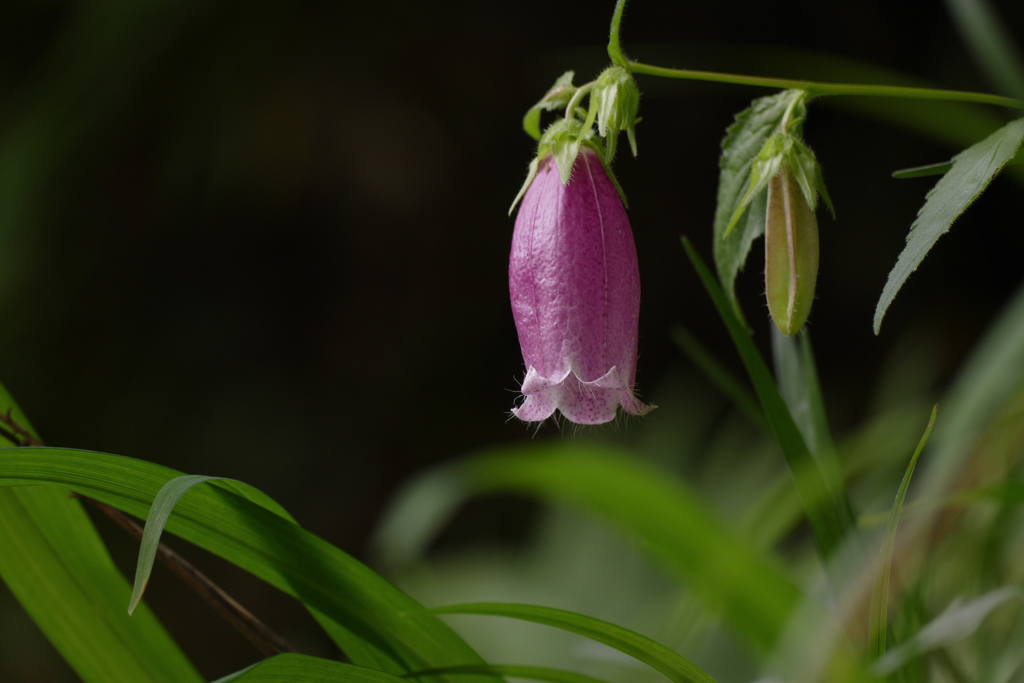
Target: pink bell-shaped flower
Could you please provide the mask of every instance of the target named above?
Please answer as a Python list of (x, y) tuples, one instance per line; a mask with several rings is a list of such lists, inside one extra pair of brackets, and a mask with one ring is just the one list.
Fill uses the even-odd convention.
[(527, 372), (521, 388), (525, 401), (512, 412), (523, 421), (543, 421), (558, 409), (566, 419), (578, 424), (599, 424), (613, 420), (619, 405), (628, 413), (641, 416), (653, 408), (634, 398), (640, 292), (638, 264), (632, 233), (623, 204), (596, 151), (583, 145), (574, 163), (570, 181), (563, 185), (553, 156), (542, 158), (516, 216), (509, 270), (512, 308)]

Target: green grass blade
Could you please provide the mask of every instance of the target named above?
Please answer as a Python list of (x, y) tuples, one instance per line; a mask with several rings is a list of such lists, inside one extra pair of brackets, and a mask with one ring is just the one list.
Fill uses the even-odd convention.
[(1002, 91), (1008, 95), (1017, 98), (1024, 98), (1024, 62), (1005, 26), (986, 0), (946, 0), (948, 9), (967, 46), (973, 54), (975, 60)]
[(298, 654), (282, 654), (267, 659), (240, 671), (219, 679), (212, 683), (402, 683), (408, 680), (391, 674), (349, 664)]
[(700, 599), (720, 613), (733, 631), (749, 645), (752, 651), (763, 656), (773, 648), (799, 598), (799, 592), (773, 563), (738, 538), (734, 531), (724, 526), (700, 498), (677, 479), (638, 460), (633, 452), (574, 441), (505, 449), (465, 461), (449, 471), (449, 488), (464, 487), (463, 497), (496, 491), (521, 493), (568, 504), (605, 518), (640, 542), (676, 574), (682, 577)]
[(1011, 601), (1024, 600), (1024, 585), (1017, 584), (999, 588), (968, 601), (957, 599), (952, 602), (944, 612), (923, 627), (911, 639), (892, 649), (876, 664), (875, 669), (881, 676), (894, 673), (911, 661), (924, 654), (953, 644), (975, 633), (986, 618), (995, 610)]
[[(59, 653), (85, 683), (189, 683), (203, 680), (150, 610), (142, 608), (133, 619), (124, 612), (124, 602), (130, 590), (121, 572), (114, 564), (80, 501), (69, 497), (68, 491), (52, 488), (0, 489), (0, 576)], [(0, 410), (9, 413), (22, 426), (34, 434), (29, 422), (4, 387), (0, 384)]]
[(736, 377), (731, 374), (690, 331), (680, 325), (672, 329), (672, 339), (699, 369), (721, 390), (723, 394), (731, 399), (738, 409), (754, 423), (767, 431), (769, 428), (760, 407), (755, 399)]
[(187, 475), (170, 480), (162, 487), (155, 498), (147, 516), (140, 547), (132, 593), (127, 612), (132, 614), (141, 600), (149, 579), (160, 543), (160, 538), (167, 521), (179, 499), (192, 487), (198, 484), (216, 480), (221, 478), (196, 475)]
[[(140, 599), (147, 584), (162, 532), (174, 503), (193, 485), (207, 481), (226, 490), (231, 491), (289, 521), (295, 521), (282, 506), (258, 489), (240, 481), (222, 478), (188, 475), (168, 482), (161, 490), (153, 504), (144, 531), (129, 610), (130, 615)], [(394, 665), (391, 656), (359, 637), (328, 616), (310, 607), (310, 613), (338, 646), (354, 661), (386, 671)], [(161, 507), (161, 497), (166, 497), (165, 503), (170, 503), (157, 519), (152, 509)], [(176, 492), (171, 502), (170, 497), (181, 482), (187, 484)]]
[(921, 498), (925, 500), (944, 500), (955, 489), (955, 480), (971, 457), (976, 442), (992, 419), (1024, 382), (1024, 286), (1015, 294), (998, 319), (971, 351), (942, 401), (944, 416), (932, 435), (927, 469), (923, 473)]
[(944, 161), (920, 166), (897, 170), (892, 173), (892, 177), (896, 179), (905, 179), (938, 175), (943, 175), (952, 168), (952, 161)]
[(873, 590), (871, 611), (869, 617), (870, 655), (873, 660), (877, 660), (884, 656), (887, 643), (888, 607), (889, 590), (892, 562), (897, 528), (911, 480), (919, 457), (927, 443), (935, 423), (937, 412), (937, 405), (933, 410), (926, 428), (911, 458), (900, 485), (888, 519), (881, 557), (882, 564), (877, 582)]
[(579, 673), (543, 667), (512, 665), (479, 665), (475, 666), (462, 666), (428, 670), (406, 674), (403, 678), (407, 680), (414, 680), (418, 677), (443, 674), (478, 674), (499, 677), (505, 676), (554, 683), (607, 683), (606, 681)]
[(684, 248), (724, 322), (747, 370), (774, 436), (785, 456), (803, 506), (813, 531), (819, 551), (824, 558), (828, 559), (855, 525), (851, 509), (843, 491), (830, 486), (810, 451), (779, 391), (768, 368), (743, 324), (736, 316), (725, 295), (704, 263), (688, 241), (683, 237)]
[[(183, 494), (194, 485), (209, 481), (226, 490), (231, 491), (289, 521), (294, 521), (290, 514), (274, 500), (254, 487), (236, 480), (198, 475), (187, 475), (172, 480), (162, 487), (151, 507), (144, 530), (128, 612), (132, 614), (139, 602), (147, 585), (160, 542), (160, 537), (174, 506)], [(388, 654), (353, 633), (326, 615), (314, 609), (309, 609), (312, 615), (337, 645), (355, 661), (385, 670), (394, 665)]]
[[(228, 560), (303, 601), (311, 609), (332, 619), (366, 645), (360, 651), (346, 651), (351, 658), (370, 651), (376, 655), (365, 664), (379, 667), (383, 658), (391, 673), (443, 666), (482, 663), (478, 655), (442, 621), (375, 573), (340, 550), (271, 511), (215, 484), (190, 489), (179, 501), (167, 523), (167, 530)], [(181, 473), (151, 463), (102, 453), (50, 448), (0, 449), (0, 485), (49, 485), (69, 488), (142, 518), (164, 484)]]
[(203, 680), (149, 610), (141, 608), (134, 619), (123, 610), (130, 588), (106, 552), (79, 500), (70, 499), (66, 489), (0, 489), (0, 576), (56, 649), (83, 680), (92, 683), (189, 683)]
[(907, 243), (890, 273), (875, 310), (874, 330), (877, 335), (886, 311), (909, 276), (920, 264), (939, 238), (949, 230), (953, 223), (986, 188), (991, 181), (1016, 154), (1024, 137), (1024, 119), (1019, 119), (1006, 125), (985, 139), (953, 157), (951, 170), (943, 176), (929, 193), (907, 237)]
[(827, 487), (838, 498), (845, 497), (842, 469), (831, 433), (809, 334), (806, 328), (795, 338), (785, 336), (775, 326), (771, 326), (773, 355), (779, 391), (802, 435), (812, 456), (820, 468)]
[(645, 636), (608, 622), (568, 611), (531, 605), (492, 603), (473, 603), (435, 608), (433, 612), (439, 614), (471, 614), (508, 617), (546, 625), (575, 633), (612, 647), (652, 667), (676, 683), (714, 683), (714, 679), (691, 662), (667, 647)]

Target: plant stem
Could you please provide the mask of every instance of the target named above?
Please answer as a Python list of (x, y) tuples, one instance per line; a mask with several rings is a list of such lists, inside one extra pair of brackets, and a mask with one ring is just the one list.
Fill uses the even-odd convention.
[(618, 0), (613, 13), (609, 38), (608, 48), (607, 48), (609, 56), (613, 64), (629, 69), (629, 61), (623, 53), (620, 42), (620, 26), (625, 5), (627, 0)]
[[(1024, 109), (1024, 102), (1014, 98), (984, 93), (899, 86), (839, 83), (832, 83), (752, 76), (714, 72), (667, 68), (630, 61), (625, 65), (632, 73), (679, 79), (707, 81), (781, 89), (794, 89), (803, 90), (813, 97), (824, 95), (854, 95), (943, 100), (980, 103), (1020, 109)], [(616, 31), (613, 36), (616, 41), (618, 36)], [(611, 54), (611, 42), (608, 47)]]

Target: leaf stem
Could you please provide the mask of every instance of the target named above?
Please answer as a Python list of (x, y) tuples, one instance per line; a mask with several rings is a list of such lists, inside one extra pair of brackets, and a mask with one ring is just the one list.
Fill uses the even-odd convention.
[[(630, 60), (625, 66), (632, 73), (679, 79), (708, 81), (780, 89), (794, 89), (803, 90), (813, 97), (825, 95), (851, 95), (927, 99), (981, 103), (1024, 110), (1024, 101), (1008, 97), (984, 93), (899, 86), (843, 83), (829, 83), (734, 74), (660, 67)], [(612, 35), (617, 42), (617, 31)], [(608, 47), (611, 54), (611, 42)], [(613, 32), (616, 25), (613, 21)]]

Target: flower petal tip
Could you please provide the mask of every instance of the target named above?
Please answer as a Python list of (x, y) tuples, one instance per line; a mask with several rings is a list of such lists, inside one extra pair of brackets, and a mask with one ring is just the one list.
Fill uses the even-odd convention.
[(525, 422), (541, 422), (552, 416), (557, 409), (567, 420), (577, 424), (588, 425), (603, 424), (614, 420), (619, 406), (627, 413), (638, 416), (645, 415), (657, 406), (644, 404), (635, 397), (630, 389), (622, 380), (617, 368), (613, 368), (601, 378), (589, 382), (581, 380), (574, 372), (567, 372), (561, 379), (549, 379), (543, 377), (531, 366), (523, 383), (522, 392), (525, 398), (523, 404), (511, 411), (515, 416)]

